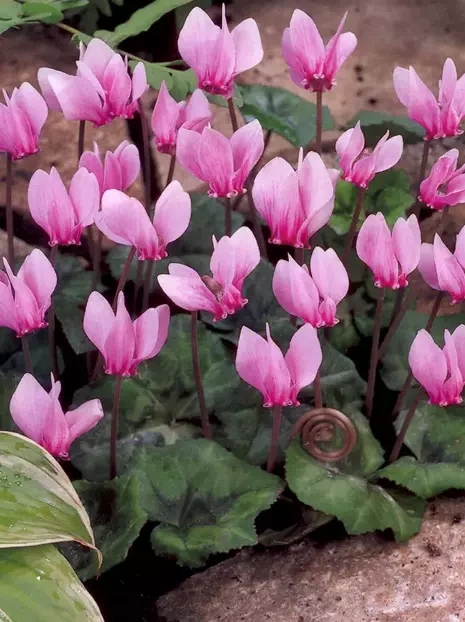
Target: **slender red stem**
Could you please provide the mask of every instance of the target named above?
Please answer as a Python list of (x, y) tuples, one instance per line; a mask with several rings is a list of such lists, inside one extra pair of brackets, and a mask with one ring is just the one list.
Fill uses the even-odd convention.
[(232, 218), (231, 199), (227, 197), (224, 198), (225, 215), (224, 236), (231, 236), (232, 232)]
[(236, 132), (239, 128), (238, 122), (235, 109), (234, 104), (233, 98), (232, 97), (227, 100), (228, 104), (229, 113), (231, 121), (233, 132)]
[(423, 180), (425, 179), (428, 159), (431, 142), (430, 140), (425, 140), (424, 142), (422, 155), (417, 185), (416, 188), (416, 201), (414, 206), (411, 212), (418, 217), (420, 212), (421, 205), (418, 198), (420, 191), (420, 186)]
[(407, 311), (411, 306), (417, 295), (417, 287), (411, 284), (409, 294), (399, 309), (397, 313), (393, 313), (393, 317), (387, 333), (383, 341), (380, 346), (378, 354), (378, 361), (382, 358), (386, 352), (389, 345), (395, 333)]
[(323, 115), (322, 96), (322, 92), (317, 90), (316, 95), (316, 132), (315, 151), (319, 154), (321, 154), (322, 146), (322, 125), (323, 127), (322, 119)]
[(82, 121), (79, 122), (78, 141), (78, 156), (77, 154), (78, 165), (79, 167), (79, 162), (82, 155), (84, 151), (85, 143), (85, 136), (86, 122), (82, 120)]
[(142, 309), (143, 313), (148, 307), (150, 294), (151, 290), (152, 280), (153, 271), (155, 262), (152, 260), (148, 260), (146, 270), (144, 282), (143, 296)]
[(135, 247), (132, 247), (129, 252), (120, 277), (113, 302), (113, 310), (116, 310), (118, 296), (121, 291), (123, 291), (125, 285), (127, 281), (132, 262), (135, 255), (136, 251)]
[(350, 251), (352, 247), (354, 238), (356, 233), (358, 223), (363, 206), (366, 189), (359, 187), (358, 190), (356, 203), (349, 231), (346, 238), (342, 255), (342, 262), (347, 269), (347, 264), (349, 256)]
[(33, 368), (31, 355), (29, 345), (28, 338), (27, 334), (21, 337), (21, 339), (23, 352), (25, 363), (26, 372), (33, 375)]
[(402, 425), (391, 453), (389, 457), (388, 462), (393, 462), (397, 459), (404, 441), (408, 428), (414, 416), (419, 403), (423, 392), (421, 388), (419, 388), (413, 401)]
[(115, 478), (117, 473), (117, 447), (118, 423), (120, 404), (121, 390), (123, 377), (120, 374), (115, 377), (115, 382), (113, 398), (113, 403), (111, 423), (110, 448), (110, 478), (111, 480)]
[(13, 175), (13, 162), (11, 154), (7, 153), (6, 156), (6, 223), (7, 233), (8, 255), (8, 261), (12, 270), (16, 269), (15, 268), (14, 264), (15, 262), (14, 235), (14, 227), (13, 212), (12, 197)]
[(167, 186), (170, 184), (174, 177), (174, 175), (176, 164), (176, 153), (171, 156), (170, 162), (166, 185)]
[(198, 314), (197, 310), (196, 311), (191, 312), (191, 336), (192, 358), (194, 376), (199, 404), (201, 419), (202, 429), (204, 437), (208, 439), (212, 439), (212, 431), (208, 416), (205, 398), (202, 376), (200, 365), (198, 342), (197, 324)]
[(377, 365), (378, 360), (379, 342), (381, 330), (382, 316), (383, 307), (385, 292), (385, 288), (380, 288), (379, 291), (375, 316), (375, 322), (372, 340), (372, 344), (367, 389), (365, 405), (366, 413), (367, 417), (370, 418), (372, 413)]
[[(54, 299), (52, 295), (51, 304), (48, 313), (48, 324), (49, 346), (49, 350), (51, 359), (52, 371), (55, 379), (57, 379), (59, 375), (58, 362), (55, 335), (55, 322)], [(55, 265), (58, 249), (58, 245), (54, 245), (51, 249), (49, 260), (53, 267)]]
[(275, 405), (273, 408), (273, 421), (271, 442), (269, 452), (267, 463), (267, 471), (271, 473), (274, 469), (276, 461), (279, 443), (279, 438), (281, 426), (282, 418), (282, 405)]

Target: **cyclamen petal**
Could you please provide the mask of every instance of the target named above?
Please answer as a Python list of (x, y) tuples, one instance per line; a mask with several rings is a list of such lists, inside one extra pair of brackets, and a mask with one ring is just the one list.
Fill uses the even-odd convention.
[(92, 292), (87, 302), (83, 325), (84, 331), (105, 359), (105, 373), (126, 376), (132, 376), (137, 374), (137, 367), (142, 361), (152, 358), (158, 354), (165, 342), (167, 336), (169, 319), (169, 310), (166, 305), (147, 311), (139, 319), (132, 322), (125, 306), (124, 295), (121, 291), (118, 297), (117, 313), (115, 314), (108, 303), (100, 293)]
[(308, 15), (297, 8), (292, 15), (289, 28), (284, 31), (282, 43), (284, 59), (290, 68), (292, 81), (307, 90), (323, 92), (331, 90), (335, 83), (336, 75), (342, 65), (355, 48), (358, 41), (352, 32), (342, 33), (342, 29), (347, 15), (346, 13), (340, 23), (336, 33), (325, 46), (314, 22)]
[(124, 191), (131, 186), (137, 177), (140, 171), (140, 161), (138, 148), (127, 141), (123, 141), (113, 152), (109, 151), (106, 152), (103, 164), (100, 156), (100, 152), (97, 143), (94, 143), (94, 152), (84, 152), (81, 157), (79, 163), (79, 167), (86, 169), (96, 177), (98, 182), (101, 198), (106, 190), (115, 189), (115, 190)]
[(31, 374), (25, 374), (19, 383), (10, 401), (10, 411), (14, 421), (24, 434), (40, 445), (50, 453), (58, 458), (64, 459), (68, 458), (70, 446), (74, 440), (94, 427), (103, 418), (103, 411), (100, 400), (92, 400), (83, 404), (75, 410), (64, 413), (59, 403), (60, 383), (54, 384), (48, 394)]
[(419, 200), (424, 203), (429, 207), (436, 210), (441, 210), (449, 206), (457, 205), (465, 200), (465, 173), (462, 168), (457, 169), (458, 153), (458, 149), (452, 149), (439, 158), (436, 163), (432, 166), (429, 175), (424, 179), (420, 185)]

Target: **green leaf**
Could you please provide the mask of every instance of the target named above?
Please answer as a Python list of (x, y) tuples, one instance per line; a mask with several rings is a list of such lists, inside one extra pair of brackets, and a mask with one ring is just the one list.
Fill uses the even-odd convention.
[(419, 496), (425, 499), (431, 498), (451, 489), (465, 489), (465, 461), (461, 464), (447, 463), (422, 463), (417, 461), (414, 457), (408, 456), (401, 458), (392, 464), (381, 470), (376, 475), (380, 478), (386, 478), (407, 489)]
[(424, 500), (409, 495), (390, 492), (379, 486), (371, 483), (364, 478), (345, 473), (336, 468), (316, 461), (305, 452), (298, 441), (294, 441), (287, 452), (286, 469), (286, 478), (290, 488), (302, 502), (314, 509), (333, 515), (342, 521), (348, 533), (354, 535), (379, 530), (392, 529), (397, 541), (403, 541), (416, 534), (420, 528), (425, 505)]
[[(409, 372), (408, 355), (411, 345), (418, 331), (426, 326), (428, 319), (428, 315), (412, 311), (407, 311), (392, 339), (382, 360), (381, 375), (384, 382), (391, 390), (400, 390)], [(441, 316), (436, 318), (432, 330), (432, 335), (437, 343), (443, 343), (444, 330), (447, 329), (452, 332), (463, 320), (463, 314), (458, 314)]]
[[(241, 85), (241, 92), (243, 100), (242, 113), (247, 123), (257, 118), (264, 129), (272, 131), (280, 135), (290, 142), (295, 147), (303, 147), (309, 144), (316, 136), (316, 105), (282, 88), (256, 84)], [(334, 129), (334, 121), (328, 108), (323, 106), (323, 130)]]
[(47, 452), (32, 441), (17, 434), (0, 431), (0, 548), (23, 546), (29, 546), (46, 543), (74, 540), (92, 548), (95, 546), (88, 516), (68, 478), (57, 462)]
[(424, 137), (425, 133), (423, 127), (406, 117), (389, 114), (384, 112), (370, 111), (361, 111), (349, 122), (348, 127), (354, 127), (359, 120), (368, 146), (374, 146), (389, 129), (391, 136), (398, 135), (402, 136), (405, 144), (412, 144), (420, 142)]
[(0, 5), (0, 20), (9, 20), (21, 16), (22, 12), (22, 8), (20, 4), (14, 0), (3, 0)]
[(142, 504), (148, 513), (150, 519), (162, 523), (152, 531), (152, 545), (158, 554), (174, 555), (179, 564), (197, 567), (203, 565), (211, 554), (223, 552), (257, 544), (257, 536), (254, 523), (256, 515), (272, 506), (283, 485), (279, 478), (241, 461), (212, 441), (198, 439), (182, 442), (172, 446), (141, 452), (137, 458), (133, 472), (141, 481)]
[[(166, 86), (170, 93), (177, 101), (181, 101), (190, 93), (194, 91), (197, 85), (197, 80), (195, 74), (191, 69), (183, 70), (179, 70), (161, 63), (151, 63), (144, 61), (147, 77), (148, 84), (154, 89), (159, 90), (162, 81), (165, 81)], [(129, 65), (133, 68), (137, 65), (139, 61), (130, 61)]]
[(393, 187), (386, 187), (379, 195), (376, 201), (375, 208), (378, 211), (384, 214), (387, 224), (392, 227), (398, 218), (405, 216), (408, 209), (414, 204), (415, 200), (409, 192)]
[(64, 19), (63, 13), (55, 6), (47, 3), (39, 2), (25, 2), (22, 6), (23, 15), (27, 17), (32, 17), (46, 24), (56, 24), (60, 22)]
[[(93, 350), (94, 346), (88, 339), (83, 330), (84, 309), (91, 289), (92, 273), (84, 269), (76, 258), (60, 256), (57, 261), (56, 268), (58, 275), (58, 286), (54, 298), (56, 316), (60, 322), (67, 339), (76, 354), (80, 354)], [(100, 290), (100, 286), (96, 289)]]
[(95, 37), (100, 38), (107, 42), (112, 47), (116, 47), (123, 41), (130, 37), (134, 37), (142, 32), (148, 31), (154, 23), (158, 21), (162, 16), (171, 11), (192, 1), (193, 0), (156, 0), (146, 6), (134, 12), (126, 22), (117, 26), (114, 31), (100, 30), (93, 34)]
[(54, 620), (61, 622), (104, 622), (96, 603), (81, 583), (68, 562), (56, 549), (52, 544), (32, 547), (0, 550), (0, 620), (7, 622), (50, 622)]
[[(84, 481), (75, 481), (75, 488), (90, 515), (97, 546), (103, 555), (103, 562), (100, 574), (123, 561), (126, 557), (130, 547), (139, 534), (147, 519), (147, 513), (143, 510), (140, 500), (140, 485), (137, 479), (133, 477), (123, 476), (108, 482), (100, 483), (95, 483)], [(95, 576), (99, 570), (95, 557), (85, 552), (77, 557), (73, 555), (71, 559), (74, 568), (82, 580), (87, 580)]]
[[(343, 411), (349, 403), (354, 407), (361, 399), (365, 392), (366, 384), (357, 371), (353, 361), (337, 350), (327, 342), (322, 342), (323, 354), (323, 362), (321, 368), (321, 383), (324, 402), (336, 408), (340, 407)], [(302, 395), (306, 394), (305, 389)]]

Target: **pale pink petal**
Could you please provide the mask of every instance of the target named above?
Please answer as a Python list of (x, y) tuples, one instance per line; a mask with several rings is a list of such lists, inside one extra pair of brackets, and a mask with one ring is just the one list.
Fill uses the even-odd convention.
[(122, 58), (119, 54), (115, 54), (108, 64), (105, 70), (102, 84), (105, 90), (106, 97), (112, 114), (125, 116), (127, 111), (126, 108), (131, 96), (132, 86), (132, 82), (127, 70), (126, 65)]
[(252, 169), (262, 156), (264, 148), (263, 130), (258, 120), (255, 120), (243, 126), (232, 135), (230, 142), (233, 158), (235, 175), (234, 184), (237, 191), (242, 189), (249, 174)]
[(265, 402), (269, 400), (268, 391), (268, 387), (266, 383), (270, 363), (269, 348), (267, 342), (264, 338), (246, 327), (243, 327), (240, 334), (235, 362), (236, 370), (241, 379), (258, 390), (263, 396)]
[(44, 427), (43, 434), (42, 445), (48, 452), (57, 457), (66, 459), (68, 458), (69, 444), (69, 429), (62, 409), (57, 397), (52, 400), (52, 407), (49, 411), (47, 421)]
[(155, 357), (160, 351), (165, 343), (168, 335), (170, 316), (169, 306), (167, 304), (146, 310), (133, 324), (136, 344), (134, 358), (138, 362)]
[(80, 77), (63, 75), (58, 77), (54, 74), (48, 76), (49, 83), (58, 101), (66, 119), (71, 120), (84, 120), (99, 124), (102, 120), (103, 107), (101, 98), (85, 79)]
[(379, 213), (377, 214), (370, 214), (362, 225), (357, 238), (356, 247), (357, 254), (362, 261), (369, 266), (373, 273), (375, 278), (375, 285), (383, 287), (397, 287), (397, 278), (398, 266), (392, 243), (391, 235), (383, 215)]
[(72, 410), (65, 413), (65, 417), (69, 430), (69, 445), (71, 445), (75, 439), (89, 431), (96, 426), (103, 417), (104, 414), (102, 405), (99, 399), (93, 399)]
[(179, 52), (184, 61), (192, 68), (197, 75), (203, 74), (207, 65), (211, 62), (216, 62), (206, 53), (212, 50), (212, 42), (215, 42), (220, 33), (220, 29), (214, 25), (211, 19), (202, 9), (195, 7), (189, 14), (179, 35), (178, 42), (178, 46)]
[(461, 228), (461, 229), (457, 236), (456, 240), (455, 255), (461, 265), (465, 270), (465, 226)]
[(423, 82), (416, 73), (414, 69), (410, 67), (410, 96), (408, 108), (408, 113), (410, 118), (422, 125), (425, 129), (429, 138), (434, 138), (440, 130), (440, 112), (439, 105), (431, 91)]
[(253, 19), (249, 18), (237, 25), (232, 31), (232, 37), (235, 49), (235, 60), (234, 73), (237, 74), (247, 70), (253, 67), (261, 62), (264, 54), (257, 22)]
[(452, 334), (452, 338), (454, 342), (457, 355), (457, 361), (463, 378), (465, 378), (465, 325), (461, 324), (454, 330)]
[(288, 207), (291, 197), (287, 197), (283, 200), (283, 192), (284, 180), (292, 176), (296, 176), (294, 169), (287, 161), (280, 157), (276, 157), (266, 164), (258, 173), (255, 179), (252, 192), (253, 199), (256, 209), (270, 227), (273, 230), (279, 221), (284, 217), (288, 210)]
[(19, 333), (20, 327), (17, 322), (15, 308), (15, 304), (10, 283), (7, 277), (3, 271), (0, 271), (0, 326), (3, 327), (9, 328)]
[(230, 237), (230, 245), (233, 249), (233, 253), (234, 273), (234, 284), (237, 289), (241, 289), (244, 279), (256, 268), (260, 261), (260, 251), (255, 236), (249, 228), (245, 227), (241, 227)]
[(410, 75), (409, 70), (401, 67), (395, 67), (393, 74), (393, 78), (394, 88), (396, 92), (397, 96), (402, 104), (407, 107), (409, 106), (410, 98)]
[(157, 234), (165, 246), (169, 243), (179, 238), (188, 228), (191, 216), (191, 202), (190, 195), (184, 191), (180, 183), (175, 180), (170, 183), (162, 193), (156, 203), (153, 222)]
[(44, 98), (49, 108), (56, 111), (62, 111), (60, 103), (55, 94), (54, 90), (50, 84), (49, 79), (52, 75), (60, 79), (65, 79), (69, 76), (63, 72), (54, 69), (42, 67), (38, 71), (37, 78)]
[[(94, 143), (94, 152), (85, 151), (82, 155), (79, 161), (79, 167), (84, 168), (95, 175), (102, 193), (103, 193), (103, 165), (100, 158), (98, 151), (98, 147), (96, 143)], [(97, 152), (95, 152), (96, 148)]]
[(116, 315), (106, 339), (104, 348), (105, 366), (106, 373), (115, 374), (126, 376), (131, 374), (133, 370), (133, 362), (135, 351), (135, 338), (133, 326), (131, 319), (125, 305), (124, 292), (120, 292), (118, 296)]
[(176, 155), (177, 159), (182, 166), (196, 177), (204, 181), (208, 181), (208, 176), (205, 175), (199, 161), (199, 148), (202, 136), (197, 132), (181, 128), (178, 133), (176, 148)]
[[(140, 161), (139, 152), (136, 146), (125, 141), (113, 152), (118, 159), (121, 171), (121, 177), (122, 189), (125, 190), (133, 184), (140, 172)], [(121, 147), (124, 143), (124, 148)]]
[(235, 250), (234, 246), (231, 242), (231, 238), (227, 236), (223, 236), (216, 245), (211, 257), (210, 264), (210, 269), (215, 280), (225, 289), (233, 283), (235, 272)]
[(181, 264), (170, 264), (169, 269), (170, 275), (159, 275), (158, 278), (159, 285), (166, 295), (178, 306), (188, 311), (196, 311), (203, 310), (211, 312), (216, 316), (222, 313), (222, 309), (213, 293), (207, 287), (196, 272), (192, 269)]
[(77, 77), (81, 78), (85, 80), (84, 85), (87, 81), (87, 87), (96, 91), (101, 98), (102, 102), (106, 100), (107, 94), (104, 88), (101, 83), (87, 66), (81, 62), (77, 61)]
[(441, 286), (439, 285), (434, 256), (433, 244), (426, 243), (422, 243), (421, 247), (420, 256), (418, 267), (420, 273), (425, 282), (432, 288), (436, 290), (441, 290)]
[(418, 333), (415, 338), (410, 349), (408, 359), (412, 373), (415, 378), (425, 389), (433, 402), (437, 403), (441, 400), (442, 390), (447, 374), (447, 365), (446, 358), (441, 348), (435, 344), (434, 340), (426, 330), (422, 329)]
[(123, 190), (122, 183), (121, 170), (118, 159), (111, 151), (107, 151), (105, 156), (104, 165), (104, 169), (103, 192), (110, 189)]
[(49, 395), (32, 375), (27, 372), (21, 379), (17, 387), (10, 400), (10, 413), (15, 423), (28, 438), (40, 444), (42, 440), (43, 432), (45, 426), (48, 418), (49, 412), (52, 407), (52, 401)]
[(134, 68), (132, 75), (132, 93), (131, 97), (133, 103), (140, 99), (149, 88), (147, 81), (146, 71), (145, 66), (143, 62), (139, 62)]
[(105, 344), (109, 333), (115, 321), (115, 316), (109, 303), (100, 293), (94, 291), (90, 295), (88, 299), (84, 315), (83, 326), (84, 331), (89, 339), (104, 356), (105, 353)]
[(389, 169), (398, 163), (402, 155), (403, 147), (403, 139), (401, 135), (390, 138), (389, 140), (385, 141), (379, 149), (375, 149), (376, 154), (373, 172), (376, 173)]
[(318, 326), (320, 322), (318, 310), (319, 302), (319, 295), (315, 284), (309, 274), (307, 269), (298, 265), (290, 256), (288, 261), (280, 260), (277, 264), (275, 270), (272, 284), (273, 292), (278, 302), (283, 308), (286, 311), (292, 315), (299, 318), (313, 326)]
[(311, 152), (307, 154), (297, 172), (299, 184), (299, 193), (304, 210), (307, 216), (313, 215), (326, 205), (334, 197), (334, 189), (332, 180), (320, 155), (315, 152)]
[(18, 272), (17, 276), (29, 289), (33, 294), (41, 310), (44, 311), (48, 309), (50, 305), (52, 295), (57, 285), (57, 275), (54, 268), (43, 252), (38, 249), (34, 249), (26, 258)]
[(89, 68), (99, 81), (102, 81), (105, 70), (108, 64), (115, 55), (116, 54), (113, 49), (102, 40), (97, 38), (93, 38), (85, 49), (82, 51), (80, 61), (83, 63)]
[(344, 175), (349, 175), (352, 167), (355, 161), (363, 151), (365, 144), (364, 136), (360, 126), (360, 122), (357, 122), (356, 126), (348, 130), (341, 135), (336, 142), (335, 148), (339, 159), (339, 163), (343, 171)]
[(324, 73), (329, 80), (333, 79), (338, 70), (347, 58), (353, 51), (357, 44), (357, 38), (352, 32), (342, 33), (342, 31), (347, 15), (347, 11), (343, 17), (334, 36), (331, 38), (326, 46), (325, 52)]
[(325, 251), (321, 247), (316, 247), (313, 251), (310, 262), (311, 275), (322, 299), (328, 297), (337, 304), (347, 295), (349, 284), (349, 278), (346, 270), (342, 262), (332, 248)]
[(417, 217), (412, 214), (407, 221), (402, 218), (397, 219), (392, 232), (392, 241), (395, 255), (401, 267), (401, 270), (404, 275), (408, 275), (416, 269), (420, 260), (421, 238), (421, 233)]
[(449, 376), (444, 384), (444, 401), (445, 405), (450, 404), (457, 404), (462, 402), (461, 394), (464, 386), (464, 381), (459, 367), (458, 358), (458, 354), (456, 348), (456, 344), (449, 331), (445, 329), (444, 334), (445, 345), (443, 351), (446, 358)]
[[(206, 127), (200, 136), (200, 142), (198, 150), (198, 161), (202, 174), (201, 179), (207, 179), (212, 190), (219, 196), (225, 196), (232, 192), (232, 182), (234, 174), (234, 168), (232, 151), (230, 141), (219, 132), (208, 127)], [(181, 130), (180, 133), (187, 130)]]
[(465, 274), (457, 259), (449, 250), (442, 241), (438, 234), (435, 234), (433, 246), (434, 250), (434, 256), (438, 280), (441, 290), (447, 291), (451, 295), (453, 303), (465, 299)]
[(305, 13), (299, 9), (295, 9), (290, 22), (290, 38), (294, 52), (305, 69), (309, 77), (313, 77), (314, 74), (320, 74), (323, 68), (325, 53), (325, 46), (317, 28), (313, 20)]
[(214, 89), (218, 89), (224, 93), (225, 97), (230, 97), (232, 94), (232, 86), (231, 81), (234, 76), (235, 62), (235, 48), (233, 38), (227, 26), (225, 5), (223, 3), (222, 8), (222, 22), (221, 29), (211, 50), (205, 49), (204, 53), (208, 61), (208, 77)]
[(53, 229), (50, 222), (49, 215), (49, 207), (53, 200), (53, 193), (49, 176), (45, 171), (38, 169), (32, 176), (28, 188), (28, 202), (30, 213), (34, 221), (51, 237)]
[(305, 324), (292, 337), (288, 351), (285, 356), (285, 361), (289, 370), (294, 391), (294, 399), (296, 399), (300, 390), (312, 383), (320, 367), (322, 360), (322, 352), (316, 329), (309, 324)]
[(72, 202), (76, 215), (76, 223), (86, 227), (90, 225), (94, 222), (94, 215), (98, 212), (100, 204), (100, 190), (96, 177), (85, 168), (80, 168), (72, 178), (69, 189), (69, 196)]
[(454, 96), (455, 90), (457, 83), (457, 73), (455, 65), (451, 58), (447, 58), (443, 67), (442, 78), (439, 83), (439, 103), (443, 106), (452, 100)]
[(301, 60), (297, 57), (292, 44), (290, 32), (290, 28), (286, 28), (283, 33), (282, 40), (282, 51), (283, 57), (288, 66), (289, 66), (291, 79), (299, 86), (305, 86), (307, 79), (307, 74), (305, 69), (302, 64)]
[(192, 94), (183, 111), (183, 120), (181, 127), (199, 132), (201, 132), (208, 123), (212, 120), (214, 116), (207, 98), (201, 89), (196, 89)]
[(153, 112), (152, 117), (151, 124), (157, 146), (169, 145), (174, 147), (176, 144), (177, 124), (180, 111), (178, 103), (170, 95), (164, 81), (163, 81), (160, 88)]
[(36, 137), (40, 132), (48, 116), (48, 108), (45, 100), (32, 85), (27, 82), (23, 82), (17, 91), (16, 98), (16, 103), (23, 111), (27, 116), (33, 133)]
[(269, 405), (279, 404), (284, 405), (290, 405), (294, 402), (291, 393), (291, 376), (283, 355), (280, 349), (274, 341), (271, 336), (269, 325), (266, 323), (266, 333), (268, 345), (268, 357), (269, 355), (268, 372), (265, 381), (268, 397), (268, 401)]

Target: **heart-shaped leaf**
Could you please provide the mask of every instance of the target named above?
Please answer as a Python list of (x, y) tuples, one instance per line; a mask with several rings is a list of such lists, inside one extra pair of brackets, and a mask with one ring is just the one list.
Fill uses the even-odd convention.
[(385, 133), (389, 130), (391, 136), (398, 135), (402, 136), (405, 144), (414, 144), (422, 141), (425, 134), (423, 127), (406, 117), (394, 115), (388, 113), (375, 111), (361, 111), (349, 122), (348, 127), (354, 127), (359, 120), (365, 136), (367, 146), (374, 146)]
[(254, 522), (257, 515), (272, 505), (281, 489), (282, 483), (276, 476), (269, 474), (238, 459), (214, 442), (203, 439), (178, 442), (175, 446), (145, 450), (138, 455), (135, 462), (133, 472), (141, 481), (142, 504), (151, 519), (162, 523), (152, 531), (152, 544), (157, 553), (175, 556), (179, 564), (198, 567), (204, 564), (209, 555), (256, 544), (257, 538)]

